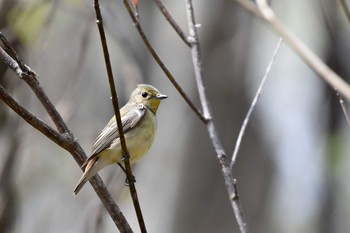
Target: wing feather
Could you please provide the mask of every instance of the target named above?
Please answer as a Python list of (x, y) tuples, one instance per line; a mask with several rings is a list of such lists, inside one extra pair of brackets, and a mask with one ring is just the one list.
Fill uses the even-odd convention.
[[(82, 167), (86, 166), (87, 162), (94, 158), (102, 151), (106, 149), (111, 145), (113, 141), (119, 137), (119, 133), (118, 128), (116, 121), (110, 121), (107, 125), (102, 131), (100, 135), (96, 138), (94, 145), (93, 145), (91, 154), (87, 161), (84, 163)], [(146, 112), (146, 108), (142, 105), (138, 105), (131, 109), (121, 118), (123, 130), (124, 134), (136, 126), (139, 121), (143, 118)]]

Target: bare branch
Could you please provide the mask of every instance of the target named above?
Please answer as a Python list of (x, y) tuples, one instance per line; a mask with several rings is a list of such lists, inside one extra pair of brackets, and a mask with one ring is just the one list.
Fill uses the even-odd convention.
[(0, 39), (2, 42), (5, 50), (8, 55), (10, 56), (17, 62), (19, 67), (25, 72), (27, 72), (27, 68), (20, 57), (18, 55), (14, 49), (7, 40), (5, 36), (0, 32)]
[(66, 139), (63, 137), (56, 131), (34, 115), (18, 103), (5, 89), (1, 84), (0, 86), (0, 99), (6, 104), (21, 117), (29, 124), (35, 128), (50, 139), (51, 140), (58, 145), (61, 145), (66, 143)]
[[(36, 73), (32, 71), (29, 67), (24, 64), (22, 60), (18, 55), (13, 48), (8, 42), (6, 38), (0, 33), (0, 38), (7, 52), (13, 59), (10, 63), (17, 63), (17, 65), (11, 65), (11, 67), (16, 67), (15, 71), (31, 88), (47, 112), (57, 128), (60, 133), (67, 133), (66, 137), (69, 136), (69, 130), (65, 123), (56, 109), (42, 89), (38, 80)], [(6, 57), (5, 61), (10, 58)]]
[(130, 156), (128, 152), (124, 135), (123, 128), (121, 120), (121, 115), (119, 109), (118, 97), (116, 91), (113, 76), (112, 67), (110, 61), (109, 53), (105, 34), (103, 24), (102, 17), (98, 0), (94, 0), (94, 5), (96, 17), (96, 21), (99, 31), (101, 41), (103, 50), (108, 77), (110, 89), (115, 116), (118, 128), (120, 141), (121, 143), (123, 158), (125, 164), (125, 168), (129, 185), (129, 187), (135, 210), (138, 220), (141, 232), (145, 233), (147, 232), (143, 217), (142, 212), (138, 198), (136, 188), (134, 182), (134, 176), (133, 176), (129, 160)]
[(275, 32), (278, 36), (282, 37), (286, 44), (288, 44), (301, 59), (313, 70), (325, 81), (331, 86), (336, 89), (348, 100), (350, 100), (350, 88), (349, 84), (345, 82), (342, 78), (331, 69), (317, 56), (297, 37), (289, 31), (287, 29), (278, 19), (275, 15), (272, 9), (266, 4), (264, 4), (264, 0), (259, 1), (259, 9), (253, 2), (246, 0), (234, 0), (238, 3), (248, 11), (261, 18), (270, 25)]
[(205, 118), (207, 119), (206, 126), (214, 147), (220, 164), (222, 169), (223, 176), (225, 183), (226, 187), (237, 222), (242, 233), (247, 233), (249, 232), (247, 224), (245, 219), (243, 213), (238, 196), (238, 191), (236, 190), (235, 183), (234, 179), (233, 179), (230, 167), (226, 154), (223, 148), (217, 132), (213, 122), (209, 106), (209, 103), (206, 96), (205, 89), (203, 81), (203, 73), (202, 68), (200, 47), (194, 15), (192, 0), (186, 0), (186, 4), (188, 20), (191, 45), (191, 50), (193, 63), (197, 85), (198, 90)]
[(189, 41), (184, 32), (173, 18), (164, 5), (161, 0), (154, 0), (160, 10), (163, 14), (166, 19), (176, 32), (184, 42), (186, 44), (190, 47), (191, 46)]
[(260, 84), (253, 100), (246, 116), (244, 120), (238, 136), (233, 154), (230, 166), (231, 168), (232, 169), (236, 161), (237, 156), (241, 143), (243, 137), (245, 132), (245, 130), (251, 115), (255, 107), (265, 82), (270, 71), (283, 39), (281, 38), (280, 38), (273, 53), (272, 58), (271, 58), (267, 68)]
[(235, 179), (233, 179), (234, 191), (234, 196), (230, 198), (236, 200), (237, 204), (233, 206), (235, 215), (236, 218), (238, 223), (240, 223), (239, 225), (241, 232), (248, 232), (248, 228), (245, 218), (244, 220), (244, 215), (243, 210), (240, 204), (238, 190), (237, 184), (237, 180)]
[(22, 71), (19, 66), (17, 62), (15, 62), (15, 61), (12, 57), (8, 55), (4, 49), (0, 47), (0, 58), (4, 64), (5, 64), (17, 74), (17, 75), (22, 76)]
[(201, 121), (205, 123), (206, 121), (205, 117), (203, 115), (200, 111), (192, 102), (177, 82), (160, 58), (153, 48), (148, 39), (144, 33), (139, 21), (136, 17), (132, 11), (130, 6), (128, 0), (123, 0), (126, 8), (136, 28), (147, 48), (152, 55), (155, 60), (163, 71), (169, 80), (173, 85), (192, 110), (193, 110), (200, 119)]
[[(19, 77), (25, 80), (39, 99), (54, 122), (56, 126), (61, 127), (62, 133), (59, 133), (40, 120), (19, 104), (15, 99), (10, 96), (4, 88), (0, 84), (0, 99), (31, 125), (58, 145), (71, 153), (73, 157), (80, 166), (82, 165), (86, 158), (85, 153), (75, 138), (73, 134), (69, 131), (60, 115), (57, 111), (54, 106), (41, 88), (39, 82), (36, 78), (35, 72), (25, 65), (13, 49), (11, 52), (12, 47), (8, 45), (5, 37), (0, 33), (1, 39), (5, 38), (4, 46), (7, 48), (5, 52), (0, 46), (0, 58), (7, 65), (17, 73)], [(127, 221), (109, 193), (98, 174), (90, 180), (92, 186), (109, 213), (109, 214), (118, 228), (122, 232), (132, 232), (132, 231)]]

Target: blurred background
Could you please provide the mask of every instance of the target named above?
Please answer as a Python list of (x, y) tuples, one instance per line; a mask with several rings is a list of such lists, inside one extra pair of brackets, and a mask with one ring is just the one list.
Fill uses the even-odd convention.
[[(349, 130), (335, 93), (286, 46), (282, 44), (244, 138), (233, 173), (237, 181), (243, 209), (251, 232), (308, 233), (350, 232), (350, 185), (348, 181), (350, 168), (349, 147)], [(185, 103), (154, 61), (138, 35), (121, 1), (103, 0), (101, 5), (118, 93), (122, 106), (138, 83), (152, 84), (170, 97), (158, 109), (158, 131), (154, 145), (141, 162), (135, 166), (136, 184), (148, 232), (190, 233), (195, 232), (212, 233), (239, 232), (228, 198), (219, 164), (205, 127)], [(78, 141), (88, 154), (95, 139), (113, 113), (99, 35), (95, 21), (92, 0), (0, 0), (0, 30), (17, 50), (27, 64), (39, 74), (40, 83), (65, 120)], [(115, 232), (115, 226), (89, 184), (75, 198), (72, 191), (82, 172), (69, 153), (60, 148), (31, 127), (0, 101), (0, 232), (26, 233), (39, 232)], [(215, 123), (227, 155), (231, 157), (237, 136), (245, 115), (278, 41), (267, 25), (249, 14), (232, 0), (212, 1), (195, 1), (194, 5), (203, 57), (204, 80)], [(270, 1), (276, 14), (286, 26), (306, 43), (318, 56), (347, 81), (349, 76), (349, 49), (350, 25), (338, 0), (282, 1)], [(140, 1), (139, 9), (141, 24), (155, 49), (180, 84), (196, 105), (200, 107), (194, 76), (190, 51), (165, 20), (153, 1)], [(51, 121), (29, 88), (0, 62), (0, 83), (22, 104), (50, 125)], [(111, 166), (100, 173), (135, 232), (139, 231), (128, 188), (123, 185), (125, 177), (117, 166)], [(188, 31), (185, 1), (162, 1), (184, 31)]]

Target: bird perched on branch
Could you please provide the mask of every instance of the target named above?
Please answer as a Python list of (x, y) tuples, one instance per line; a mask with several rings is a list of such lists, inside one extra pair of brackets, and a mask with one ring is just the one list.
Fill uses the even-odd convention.
[[(157, 126), (156, 121), (156, 112), (161, 101), (168, 96), (161, 94), (154, 86), (143, 84), (139, 84), (136, 89), (132, 92), (131, 96), (127, 104), (120, 109), (122, 125), (128, 151), (130, 155), (130, 163), (133, 163), (139, 160), (150, 148), (154, 140)], [(117, 163), (125, 171), (120, 163), (123, 161), (122, 155), (122, 151), (118, 128), (115, 116), (112, 117), (112, 118), (102, 131), (100, 135), (96, 138), (95, 142), (92, 148), (92, 153), (82, 166), (84, 172), (73, 192), (75, 196), (89, 179), (94, 176), (99, 171), (103, 168), (111, 164)]]

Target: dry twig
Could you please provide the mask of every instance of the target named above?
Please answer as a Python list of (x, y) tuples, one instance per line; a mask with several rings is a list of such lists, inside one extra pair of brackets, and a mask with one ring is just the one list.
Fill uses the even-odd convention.
[(284, 39), (280, 38), (277, 44), (274, 52), (266, 70), (264, 75), (260, 84), (253, 100), (245, 118), (242, 125), (237, 139), (230, 166), (231, 168), (232, 169), (236, 161), (237, 156), (245, 130), (251, 115), (255, 107), (262, 90), (264, 84), (266, 80), (274, 61), (281, 44), (283, 40)]
[(194, 105), (187, 95), (180, 86), (160, 58), (153, 48), (148, 39), (144, 33), (142, 28), (138, 19), (134, 14), (129, 4), (128, 0), (123, 0), (126, 8), (137, 30), (139, 34), (146, 46), (149, 51), (153, 57), (165, 74), (169, 80), (173, 85), (178, 92), (189, 106), (196, 114), (200, 119), (202, 122), (206, 122), (205, 118), (198, 108)]
[(161, 0), (154, 0), (160, 10), (166, 19), (176, 32), (179, 36), (184, 42), (186, 44), (190, 47), (191, 46), (189, 41), (187, 37), (184, 32), (173, 18), (162, 2)]
[(210, 110), (209, 103), (206, 95), (205, 90), (203, 79), (203, 71), (202, 67), (200, 46), (197, 31), (194, 15), (192, 0), (186, 0), (186, 4), (190, 37), (192, 58), (197, 85), (198, 90), (200, 99), (202, 106), (204, 115), (207, 121), (206, 122), (207, 129), (217, 155), (217, 157), (221, 166), (224, 179), (226, 187), (237, 222), (242, 233), (247, 233), (249, 232), (247, 223), (245, 219), (239, 198), (238, 193), (235, 182), (232, 175), (229, 162), (228, 163), (227, 157), (217, 133), (212, 117)]
[(261, 18), (271, 26), (271, 27), (279, 37), (283, 38), (284, 42), (313, 70), (325, 81), (333, 88), (337, 89), (347, 100), (350, 100), (350, 88), (349, 84), (345, 82), (342, 78), (331, 69), (317, 56), (297, 37), (288, 30), (279, 20), (275, 15), (273, 11), (267, 4), (265, 0), (257, 0), (258, 6), (252, 2), (247, 0), (234, 0), (238, 3), (245, 9), (249, 12), (253, 13), (257, 17)]
[(122, 124), (121, 119), (121, 115), (119, 109), (119, 104), (114, 82), (112, 69), (110, 61), (109, 53), (103, 25), (102, 17), (99, 4), (99, 0), (95, 0), (94, 5), (96, 16), (96, 21), (99, 31), (102, 46), (103, 50), (108, 77), (113, 106), (115, 114), (122, 150), (123, 158), (125, 164), (125, 168), (127, 175), (128, 182), (130, 191), (134, 206), (141, 232), (145, 233), (147, 232), (142, 213), (140, 205), (138, 198), (133, 176), (129, 160), (130, 156), (126, 144)]
[[(0, 32), (0, 38), (3, 43), (4, 50), (1, 46), (0, 49), (0, 59), (10, 68), (15, 71), (19, 78), (23, 79), (30, 87), (37, 97), (41, 102), (57, 128), (57, 131), (42, 121), (29, 111), (18, 103), (0, 84), (0, 99), (6, 104), (28, 123), (47, 137), (52, 141), (69, 152), (80, 166), (82, 165), (86, 158), (85, 153), (68, 128), (60, 115), (41, 87), (35, 72), (31, 70), (28, 66), (24, 64), (20, 57), (16, 53), (4, 36)], [(98, 174), (89, 180), (92, 186), (104, 205), (116, 225), (121, 232), (132, 232), (129, 224), (109, 193)]]

